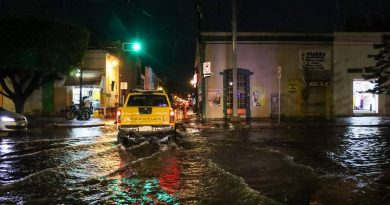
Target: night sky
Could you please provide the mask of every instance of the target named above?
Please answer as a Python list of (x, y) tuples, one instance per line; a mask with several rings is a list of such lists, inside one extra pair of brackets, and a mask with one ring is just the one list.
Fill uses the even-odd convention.
[[(0, 0), (0, 16), (36, 16), (46, 18), (60, 19), (87, 26), (93, 33), (94, 37), (108, 41), (126, 41), (137, 37), (142, 40), (145, 51), (142, 57), (144, 64), (149, 64), (160, 76), (167, 77), (171, 90), (184, 92), (190, 90), (189, 82), (194, 72), (194, 62), (197, 21), (196, 6), (197, 0)], [(292, 1), (282, 0), (265, 1), (261, 0), (237, 0), (237, 8), (238, 31), (251, 31), (302, 32), (353, 31), (390, 31), (390, 14), (385, 11), (390, 7), (390, 1), (376, 0), (363, 0), (359, 1), (347, 0), (330, 0), (326, 1), (320, 0), (296, 0)], [(231, 31), (231, 0), (201, 0), (201, 4), (203, 16), (201, 27), (203, 31)]]

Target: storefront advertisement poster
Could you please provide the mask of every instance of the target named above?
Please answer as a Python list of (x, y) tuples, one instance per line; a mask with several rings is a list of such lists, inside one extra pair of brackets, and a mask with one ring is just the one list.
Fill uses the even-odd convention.
[(219, 89), (208, 89), (208, 103), (210, 107), (219, 107), (221, 104), (221, 90)]
[(252, 105), (255, 106), (260, 107), (264, 107), (265, 103), (265, 92), (263, 88), (259, 87), (253, 87), (251, 91)]

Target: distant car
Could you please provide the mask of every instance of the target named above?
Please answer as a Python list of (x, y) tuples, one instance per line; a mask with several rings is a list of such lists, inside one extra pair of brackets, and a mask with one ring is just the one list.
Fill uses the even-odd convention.
[(137, 142), (146, 140), (154, 142), (169, 139), (169, 136), (174, 136), (175, 132), (175, 114), (168, 96), (164, 91), (150, 90), (135, 90), (130, 92), (126, 100), (125, 106), (118, 109), (117, 116), (118, 138), (118, 142), (127, 142), (132, 141)]
[(9, 111), (4, 109), (5, 108), (0, 107), (0, 131), (22, 131), (27, 129), (28, 122), (25, 116), (24, 116), (20, 114)]

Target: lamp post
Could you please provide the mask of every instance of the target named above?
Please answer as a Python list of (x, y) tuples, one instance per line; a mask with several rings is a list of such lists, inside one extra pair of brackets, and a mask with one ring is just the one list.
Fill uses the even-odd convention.
[(81, 66), (80, 69), (77, 71), (76, 76), (77, 77), (78, 77), (80, 81), (80, 85), (79, 83), (80, 87), (79, 94), (80, 94), (79, 99), (79, 108), (81, 108), (82, 99), (83, 87), (83, 69)]
[(80, 86), (79, 93), (79, 109), (81, 109), (82, 105), (82, 92), (83, 78), (82, 80), (83, 74), (83, 70), (81, 65), (80, 68), (77, 73), (76, 76), (79, 77), (79, 88)]

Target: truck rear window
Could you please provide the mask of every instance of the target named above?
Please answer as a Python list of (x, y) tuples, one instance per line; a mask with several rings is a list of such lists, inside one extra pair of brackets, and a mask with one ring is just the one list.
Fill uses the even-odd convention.
[(168, 102), (165, 96), (161, 95), (131, 95), (129, 99), (127, 105), (128, 106), (153, 106), (166, 107), (168, 106)]

